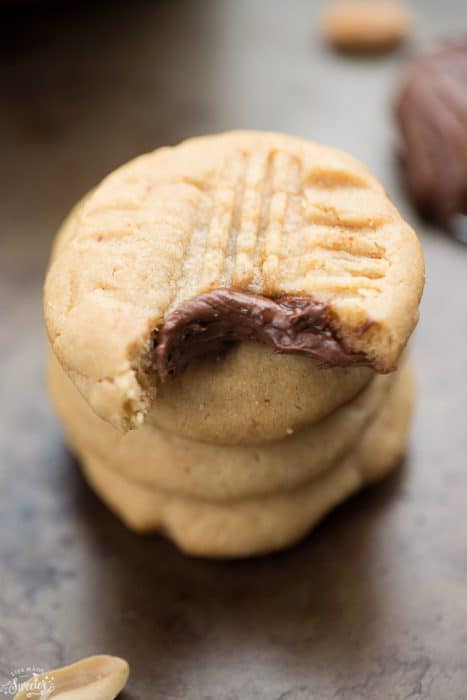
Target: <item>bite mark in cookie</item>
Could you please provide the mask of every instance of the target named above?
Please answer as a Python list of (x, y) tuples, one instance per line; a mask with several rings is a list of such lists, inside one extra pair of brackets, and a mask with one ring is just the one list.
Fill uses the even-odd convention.
[[(306, 297), (284, 295), (273, 299), (257, 294), (224, 288), (199, 295), (182, 304), (168, 315), (161, 330), (155, 334), (155, 366), (159, 377), (162, 381), (183, 371), (191, 360), (201, 357), (223, 353), (234, 341), (255, 340), (273, 347), (279, 353), (298, 353), (320, 359), (325, 366), (374, 366), (367, 354), (355, 352), (347, 348), (332, 326), (329, 304)], [(359, 331), (360, 336), (373, 325), (369, 320)]]

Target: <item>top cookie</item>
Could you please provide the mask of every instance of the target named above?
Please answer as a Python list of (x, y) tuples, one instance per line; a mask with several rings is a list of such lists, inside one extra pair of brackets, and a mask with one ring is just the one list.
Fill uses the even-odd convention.
[(95, 411), (122, 431), (139, 426), (152, 404), (159, 380), (184, 368), (193, 356), (221, 350), (234, 339), (258, 339), (284, 352), (300, 352), (322, 359), (326, 365), (368, 365), (381, 372), (392, 371), (418, 319), (418, 305), (423, 285), (423, 260), (417, 237), (388, 199), (381, 184), (359, 162), (344, 153), (287, 135), (257, 132), (234, 132), (189, 140), (173, 148), (163, 148), (132, 161), (107, 177), (72, 214), (55, 252), (45, 284), (45, 315), (50, 341), (58, 359)]

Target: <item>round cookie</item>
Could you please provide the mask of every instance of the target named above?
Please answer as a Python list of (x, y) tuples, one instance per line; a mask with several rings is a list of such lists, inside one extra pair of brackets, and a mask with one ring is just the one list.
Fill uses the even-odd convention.
[(51, 398), (66, 429), (68, 438), (76, 453), (85, 461), (91, 454), (127, 479), (169, 493), (223, 501), (273, 493), (296, 488), (326, 469), (357, 441), (368, 423), (386, 400), (390, 388), (394, 382), (407, 382), (409, 372), (406, 363), (394, 374), (378, 376), (353, 400), (324, 419), (283, 440), (259, 446), (216, 446), (183, 439), (171, 433), (146, 425), (124, 435), (95, 415), (51, 354), (49, 374), (49, 387)]
[(158, 529), (167, 534), (181, 550), (192, 555), (210, 557), (242, 557), (260, 554), (283, 548), (298, 541), (330, 510), (367, 483), (383, 477), (397, 462), (405, 447), (412, 404), (413, 391), (411, 374), (405, 371), (392, 386), (387, 400), (351, 451), (319, 476), (296, 489), (279, 494), (220, 503), (168, 494), (146, 488), (119, 475), (97, 457), (90, 454), (85, 457), (83, 467), (88, 480), (107, 505), (119, 515), (129, 527), (142, 532)]
[(403, 6), (394, 0), (331, 0), (325, 8), (321, 18), (322, 30), (327, 41), (340, 50), (351, 52), (372, 52), (388, 50), (401, 42), (408, 34), (412, 25), (412, 21), (409, 11)]
[[(107, 177), (74, 212), (62, 244), (58, 246), (47, 277), (45, 293), (45, 320), (54, 354), (95, 412), (123, 432), (140, 426), (151, 411), (164, 380), (183, 369), (198, 357), (217, 356), (235, 341), (258, 340), (283, 353), (301, 353), (332, 366), (370, 366), (380, 373), (394, 369), (418, 318), (418, 305), (423, 285), (423, 262), (417, 238), (390, 202), (379, 182), (357, 161), (343, 153), (291, 136), (257, 132), (235, 132), (191, 140), (138, 158)], [(188, 427), (190, 436), (201, 435), (206, 423), (201, 412), (198, 426), (194, 411)], [(283, 425), (271, 426), (265, 426), (265, 438), (283, 435)], [(247, 442), (249, 415), (245, 416)], [(210, 427), (205, 439), (216, 432)]]
[[(309, 357), (279, 354), (261, 343), (245, 342), (236, 344), (220, 357), (201, 358), (192, 362), (184, 372), (158, 385), (157, 396), (146, 417), (145, 422), (189, 439), (216, 444), (257, 444), (280, 439), (308, 424), (315, 422), (352, 398), (365, 387), (375, 373), (369, 367), (339, 367), (323, 369), (322, 362)], [(73, 234), (73, 224), (82, 201), (64, 222), (56, 239), (52, 256), (55, 257)]]

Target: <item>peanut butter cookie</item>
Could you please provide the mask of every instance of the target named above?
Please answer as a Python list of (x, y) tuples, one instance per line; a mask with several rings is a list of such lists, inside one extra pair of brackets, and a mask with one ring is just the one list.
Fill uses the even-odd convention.
[[(256, 341), (281, 353), (308, 356), (328, 367), (368, 367), (377, 372), (393, 371), (416, 323), (424, 274), (423, 261), (417, 237), (392, 205), (379, 182), (360, 163), (348, 155), (292, 136), (258, 132), (234, 132), (189, 140), (173, 148), (163, 148), (132, 161), (105, 179), (74, 212), (58, 245), (45, 284), (45, 318), (52, 349), (64, 369), (96, 413), (122, 431), (140, 427), (156, 403), (162, 382), (183, 372), (196, 358), (222, 356), (235, 342)], [(258, 439), (273, 438), (276, 428), (260, 433)], [(187, 434), (199, 437), (198, 426), (190, 427)], [(284, 431), (281, 424), (276, 433), (279, 438)]]

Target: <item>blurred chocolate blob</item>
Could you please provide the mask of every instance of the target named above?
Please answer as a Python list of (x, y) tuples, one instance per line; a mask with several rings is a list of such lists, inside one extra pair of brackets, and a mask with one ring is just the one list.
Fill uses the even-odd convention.
[(416, 57), (409, 66), (396, 105), (396, 114), (403, 140), (403, 165), (408, 186), (415, 202), (421, 212), (455, 235), (458, 230), (462, 233), (457, 237), (461, 239), (467, 213), (467, 36), (462, 38), (447, 40), (435, 45), (432, 49)]

